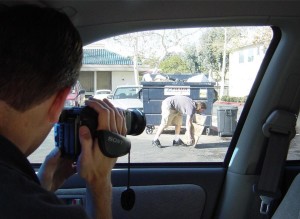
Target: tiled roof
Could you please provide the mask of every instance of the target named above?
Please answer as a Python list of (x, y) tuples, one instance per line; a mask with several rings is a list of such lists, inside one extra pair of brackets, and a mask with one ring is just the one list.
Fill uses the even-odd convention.
[(105, 49), (84, 49), (83, 51), (84, 55), (83, 58), (83, 64), (87, 64), (104, 65), (133, 65), (133, 61), (130, 58), (124, 57), (116, 53), (109, 51)]

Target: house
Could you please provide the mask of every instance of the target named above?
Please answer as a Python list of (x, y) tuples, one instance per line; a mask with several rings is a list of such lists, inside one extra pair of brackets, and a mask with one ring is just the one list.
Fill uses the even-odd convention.
[[(86, 95), (93, 95), (96, 90), (102, 89), (106, 89), (113, 90), (120, 85), (135, 84), (135, 79), (133, 67), (133, 62), (130, 58), (122, 56), (116, 53), (110, 51), (106, 49), (105, 49), (98, 46), (94, 47), (85, 47), (83, 51), (83, 64), (80, 73), (79, 80), (82, 86), (86, 91)], [(147, 66), (138, 65), (138, 72), (143, 72), (148, 70)]]
[(263, 44), (259, 44), (257, 45), (251, 45), (240, 48), (235, 50), (229, 54), (229, 70), (228, 74), (229, 82), (229, 96), (236, 97), (244, 97), (248, 95), (253, 84), (266, 51)]

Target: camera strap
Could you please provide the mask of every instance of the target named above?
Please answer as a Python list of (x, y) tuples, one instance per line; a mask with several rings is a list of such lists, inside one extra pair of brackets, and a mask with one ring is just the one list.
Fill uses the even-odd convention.
[(130, 140), (129, 140), (123, 136), (120, 135), (109, 131), (103, 130), (99, 130), (95, 132), (98, 139), (98, 143), (101, 151), (105, 156), (113, 158), (119, 157), (128, 154), (128, 162), (127, 189), (122, 192), (121, 199), (121, 205), (124, 210), (130, 211), (133, 207), (135, 203), (135, 194), (134, 190), (130, 188), (130, 154), (131, 144)]
[(135, 194), (134, 190), (130, 188), (130, 154), (131, 144), (130, 140), (116, 133), (111, 132), (106, 130), (97, 130), (95, 134), (95, 135), (98, 139), (98, 143), (101, 151), (105, 156), (112, 158), (114, 158), (122, 156), (128, 154), (128, 166), (127, 185), (127, 189), (122, 192), (121, 199), (121, 205), (124, 210), (130, 211), (133, 207), (135, 203)]
[(97, 137), (99, 146), (102, 153), (106, 156), (112, 158), (116, 158), (125, 155), (129, 153), (131, 148), (131, 144), (130, 140), (121, 135), (105, 130), (97, 130), (95, 133), (95, 137)]
[(124, 210), (129, 211), (134, 207), (135, 201), (135, 194), (134, 190), (130, 188), (130, 151), (128, 154), (128, 165), (127, 182), (127, 186), (126, 190), (123, 191), (121, 195), (121, 205)]

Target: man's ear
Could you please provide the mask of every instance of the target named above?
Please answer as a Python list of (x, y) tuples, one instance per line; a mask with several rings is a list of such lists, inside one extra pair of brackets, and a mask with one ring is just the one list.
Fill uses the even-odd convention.
[(59, 117), (64, 106), (64, 104), (69, 93), (71, 89), (71, 87), (67, 87), (57, 92), (51, 105), (49, 109), (49, 114), (48, 112), (49, 117), (49, 121), (50, 123), (54, 123), (58, 122), (59, 118)]

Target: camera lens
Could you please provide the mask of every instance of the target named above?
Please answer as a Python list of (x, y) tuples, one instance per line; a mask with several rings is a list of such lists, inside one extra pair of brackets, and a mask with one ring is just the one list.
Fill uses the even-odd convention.
[(144, 113), (137, 109), (127, 109), (129, 110), (124, 110), (125, 117), (127, 130), (127, 134), (130, 135), (140, 135), (144, 130), (146, 126), (146, 119)]

